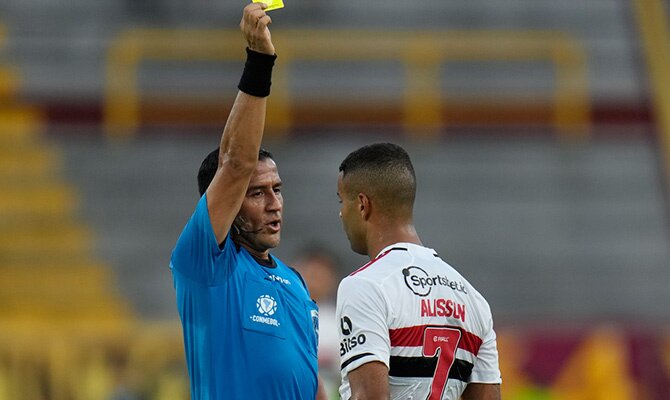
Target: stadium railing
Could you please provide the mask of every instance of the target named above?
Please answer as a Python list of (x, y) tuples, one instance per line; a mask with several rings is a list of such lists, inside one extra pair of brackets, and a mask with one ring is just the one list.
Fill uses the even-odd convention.
[(653, 100), (653, 109), (660, 143), (666, 168), (666, 188), (670, 192), (670, 29), (668, 25), (668, 10), (662, 0), (634, 0), (637, 23), (640, 31), (649, 77), (649, 87)]
[[(273, 31), (273, 39), (281, 49), (282, 61), (273, 78), (273, 105), (268, 110), (267, 125), (269, 132), (285, 132), (293, 126), (292, 103), (296, 93), (290, 93), (289, 72), (293, 63), (304, 61), (372, 61), (387, 60), (401, 63), (405, 67), (404, 88), (401, 103), (402, 125), (408, 132), (432, 136), (448, 123), (443, 116), (443, 107), (449, 95), (440, 89), (440, 68), (446, 63), (457, 61), (478, 61), (549, 62), (554, 68), (554, 83), (551, 98), (551, 114), (547, 123), (565, 137), (583, 137), (588, 134), (590, 122), (590, 102), (585, 51), (578, 40), (564, 32), (540, 31), (446, 31), (442, 32), (348, 31), (328, 32), (303, 30)], [(149, 61), (241, 61), (242, 51), (229, 51), (240, 48), (239, 31), (229, 30), (130, 29), (120, 34), (110, 45), (107, 59), (104, 109), (105, 129), (111, 137), (122, 137), (135, 134), (142, 121), (141, 111), (142, 99), (138, 74), (141, 63)]]
[[(38, 130), (41, 125), (41, 114), (35, 107), (31, 107), (24, 104), (17, 104), (15, 97), (21, 84), (21, 75), (16, 67), (4, 63), (0, 63), (0, 140), (13, 140), (18, 137), (24, 136)], [(7, 27), (0, 21), (0, 49), (5, 47), (7, 39)]]

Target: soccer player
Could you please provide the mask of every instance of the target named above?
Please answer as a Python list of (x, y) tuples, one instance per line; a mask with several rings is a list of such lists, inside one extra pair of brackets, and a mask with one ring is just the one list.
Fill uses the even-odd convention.
[(318, 307), (310, 298), (307, 288), (298, 273), (270, 254), (270, 250), (279, 244), (283, 204), (280, 178), (271, 154), (260, 149), (264, 127), (266, 99), (270, 92), (271, 74), (276, 56), (268, 27), (272, 20), (265, 12), (266, 4), (256, 3), (245, 6), (240, 26), (248, 44), (246, 64), (239, 85), (240, 89), (226, 123), (218, 149), (209, 154), (203, 162), (197, 177), (201, 197), (192, 216), (177, 241), (170, 263), (183, 330), (185, 349), (193, 400), (241, 399), (248, 400), (313, 400), (317, 398), (324, 399), (317, 377)]
[(341, 383), (340, 392), (342, 400), (357, 399), (482, 400), (500, 400), (500, 376), (496, 340), (490, 308), (483, 296), (458, 272), (442, 260), (434, 250), (423, 246), (413, 224), (413, 206), (416, 190), (415, 173), (408, 154), (399, 146), (387, 142), (363, 147), (349, 154), (340, 165), (337, 186), (341, 206), (340, 215), (346, 235), (354, 252), (368, 256), (372, 260), (342, 280), (338, 289), (336, 314), (340, 324)]

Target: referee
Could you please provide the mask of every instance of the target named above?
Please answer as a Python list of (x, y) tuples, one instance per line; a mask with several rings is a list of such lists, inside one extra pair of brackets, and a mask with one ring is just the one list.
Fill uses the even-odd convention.
[(252, 3), (245, 7), (240, 26), (248, 44), (246, 64), (238, 87), (239, 91), (225, 126), (218, 149), (209, 154), (203, 162), (198, 175), (200, 199), (193, 214), (180, 236), (173, 251), (170, 264), (176, 292), (177, 305), (183, 328), (184, 342), (193, 400), (243, 399), (248, 400), (310, 400), (327, 398), (319, 384), (317, 372), (318, 306), (311, 300), (306, 286), (298, 273), (270, 254), (270, 250), (280, 243), (283, 203), (280, 178), (271, 154), (260, 148), (263, 134), (266, 108), (266, 99), (270, 92), (272, 70), (276, 57), (268, 26), (271, 22), (263, 3)]

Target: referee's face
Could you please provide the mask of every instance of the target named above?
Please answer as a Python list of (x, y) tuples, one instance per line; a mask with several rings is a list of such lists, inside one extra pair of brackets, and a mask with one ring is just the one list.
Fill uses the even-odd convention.
[(261, 257), (266, 258), (270, 249), (279, 245), (282, 218), (283, 202), (281, 187), (282, 183), (278, 173), (276, 164), (273, 160), (268, 158), (258, 162), (256, 169), (250, 180), (248, 188), (239, 213), (236, 219), (236, 225), (239, 230), (237, 241), (255, 255)]
[(359, 204), (357, 194), (351, 193), (348, 189), (346, 184), (343, 179), (343, 175), (341, 171), (338, 176), (338, 180), (337, 184), (340, 207), (339, 215), (342, 222), (345, 233), (350, 243), (351, 249), (358, 254), (366, 255), (367, 253), (364, 230), (358, 206)]

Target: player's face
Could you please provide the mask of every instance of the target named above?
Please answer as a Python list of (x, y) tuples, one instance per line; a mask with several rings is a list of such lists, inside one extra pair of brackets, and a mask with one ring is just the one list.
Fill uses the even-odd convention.
[(343, 180), (342, 173), (340, 172), (337, 183), (338, 191), (338, 196), (340, 204), (340, 211), (339, 215), (342, 222), (345, 233), (352, 249), (355, 253), (366, 255), (367, 253), (364, 229), (359, 207), (358, 194), (349, 192), (346, 184)]
[(282, 220), (283, 200), (281, 192), (282, 183), (278, 173), (276, 163), (271, 159), (267, 158), (257, 163), (256, 169), (250, 180), (248, 188), (239, 213), (235, 221), (239, 234), (236, 240), (257, 257), (266, 258), (270, 248), (278, 246), (280, 239), (281, 224)]

